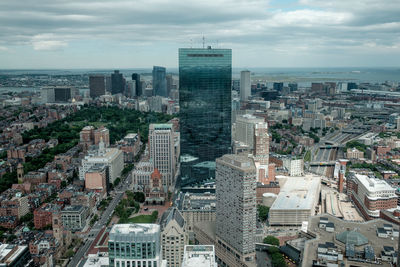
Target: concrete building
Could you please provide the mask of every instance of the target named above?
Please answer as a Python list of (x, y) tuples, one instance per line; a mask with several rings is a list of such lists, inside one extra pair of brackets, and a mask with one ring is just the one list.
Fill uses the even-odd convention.
[(172, 124), (150, 124), (149, 129), (149, 140), (150, 158), (153, 160), (154, 168), (157, 168), (163, 176), (163, 185), (167, 188), (173, 186), (174, 182), (176, 166), (176, 161), (174, 143), (174, 133), (173, 129)]
[(97, 192), (101, 192), (106, 193), (108, 187), (107, 183), (108, 179), (107, 177), (108, 173), (107, 167), (101, 164), (99, 165), (93, 165), (85, 174), (85, 189), (88, 190), (93, 190)]
[(166, 267), (166, 261), (162, 261), (162, 255), (160, 239), (160, 226), (155, 224), (118, 224), (113, 226), (109, 234), (108, 248), (109, 258), (109, 266), (116, 267), (140, 266), (145, 267)]
[(236, 121), (233, 125), (232, 134), (233, 140), (244, 144), (250, 148), (252, 150), (254, 147), (255, 125), (258, 123), (264, 123), (264, 118), (257, 117), (253, 115), (249, 114), (243, 114), (245, 115), (240, 115), (236, 117)]
[(89, 210), (87, 207), (80, 205), (72, 205), (68, 206), (65, 206), (63, 210), (61, 212), (61, 216), (63, 227), (68, 230), (73, 231), (80, 231), (85, 227), (87, 222), (87, 218), (89, 217)]
[(79, 176), (80, 180), (85, 180), (85, 175), (89, 170), (91, 168), (95, 165), (102, 165), (108, 167), (108, 174), (109, 182), (113, 183), (118, 176), (119, 178), (124, 167), (124, 162), (123, 153), (121, 150), (114, 148), (105, 148), (103, 142), (100, 142), (98, 150), (89, 151), (87, 156), (83, 159), (80, 167), (79, 168)]
[(60, 211), (60, 207), (57, 205), (48, 203), (44, 203), (40, 208), (35, 209), (33, 213), (34, 215), (34, 225), (36, 229), (39, 229), (52, 225), (53, 221), (52, 220), (53, 214), (58, 214)]
[(214, 222), (216, 219), (216, 198), (215, 194), (209, 193), (180, 193), (178, 199), (178, 208), (185, 220), (187, 229), (191, 233), (193, 230), (194, 224), (198, 223), (207, 222)]
[(251, 97), (251, 84), (250, 75), (250, 71), (246, 70), (245, 71), (241, 71), (240, 86), (240, 100), (243, 101), (247, 101), (249, 97), (250, 95)]
[(254, 133), (254, 151), (253, 153), (255, 161), (259, 162), (262, 165), (268, 166), (269, 162), (269, 143), (268, 124), (265, 122), (259, 122), (255, 124)]
[(161, 243), (163, 260), (167, 260), (167, 267), (181, 267), (185, 247), (188, 243), (188, 236), (186, 230), (186, 226), (185, 221), (178, 209), (174, 208), (169, 208), (163, 215), (161, 222)]
[(301, 226), (303, 221), (308, 221), (308, 217), (315, 215), (315, 209), (318, 203), (321, 184), (321, 178), (317, 176), (309, 175), (302, 177), (279, 177), (279, 179), (286, 179), (286, 181), (280, 190), (278, 196), (270, 208), (269, 215), (269, 221), (270, 225), (292, 225)]
[(136, 191), (144, 191), (144, 189), (150, 186), (150, 180), (151, 176), (154, 171), (154, 167), (152, 161), (142, 161), (137, 164), (136, 164), (135, 168), (132, 173), (133, 181), (132, 180), (133, 188)]
[(255, 253), (256, 214), (256, 168), (252, 159), (247, 157), (227, 154), (216, 160), (216, 194), (217, 198), (216, 217), (216, 232), (217, 240), (231, 249), (233, 256), (238, 255), (243, 262), (246, 259), (254, 259)]
[(107, 147), (111, 146), (110, 145), (110, 137), (109, 130), (103, 126), (102, 126), (97, 129), (93, 131), (93, 144), (95, 145), (99, 145), (102, 139), (103, 143), (104, 141), (104, 146)]
[(50, 103), (54, 103), (55, 101), (54, 89), (52, 88), (44, 87), (46, 88), (41, 88), (41, 103), (43, 104)]
[(182, 263), (182, 267), (217, 267), (218, 265), (215, 260), (215, 253), (214, 246), (212, 245), (188, 245), (186, 246), (185, 246), (183, 262)]
[(283, 166), (288, 170), (289, 176), (302, 176), (304, 173), (304, 163), (303, 159), (299, 159), (285, 158), (283, 161)]
[(384, 180), (376, 178), (373, 174), (367, 175), (358, 173), (350, 172), (347, 178), (347, 193), (355, 203), (365, 218), (368, 219), (379, 217), (380, 210), (385, 210), (397, 208), (397, 196), (395, 193), (395, 188), (393, 188)]
[(361, 151), (356, 148), (348, 148), (346, 152), (346, 155), (347, 159), (360, 159), (364, 158), (364, 152)]

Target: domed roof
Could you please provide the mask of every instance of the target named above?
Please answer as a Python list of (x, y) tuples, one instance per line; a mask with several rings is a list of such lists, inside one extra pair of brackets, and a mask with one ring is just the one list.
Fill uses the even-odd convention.
[(368, 243), (368, 239), (365, 236), (358, 232), (354, 230), (348, 230), (346, 231), (345, 231), (336, 235), (336, 239), (341, 242), (345, 244), (352, 244), (355, 246), (359, 246), (364, 245)]

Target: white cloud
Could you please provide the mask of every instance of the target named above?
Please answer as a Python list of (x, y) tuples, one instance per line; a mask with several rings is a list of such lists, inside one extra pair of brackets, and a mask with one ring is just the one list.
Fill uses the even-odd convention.
[(56, 37), (52, 34), (40, 34), (32, 37), (32, 43), (34, 50), (39, 50), (50, 51), (59, 50), (66, 47), (68, 45), (67, 42), (59, 40), (55, 40)]

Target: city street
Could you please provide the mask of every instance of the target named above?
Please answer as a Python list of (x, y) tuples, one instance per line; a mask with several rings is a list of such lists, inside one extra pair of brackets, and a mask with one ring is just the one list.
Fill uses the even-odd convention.
[(84, 243), (77, 252), (68, 265), (69, 267), (82, 266), (81, 262), (91, 246), (95, 238), (99, 233), (100, 231), (106, 224), (111, 217), (114, 210), (122, 198), (129, 185), (132, 183), (132, 177), (131, 172), (124, 181), (123, 179), (114, 191), (116, 194), (112, 201), (106, 209), (102, 214), (100, 218), (94, 225), (84, 239)]

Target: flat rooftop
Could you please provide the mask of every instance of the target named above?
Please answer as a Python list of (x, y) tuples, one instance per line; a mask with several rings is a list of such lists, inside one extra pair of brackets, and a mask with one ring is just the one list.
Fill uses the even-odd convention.
[(300, 177), (291, 177), (285, 176), (280, 178), (286, 178), (287, 180), (281, 188), (277, 198), (271, 207), (271, 210), (307, 210), (312, 209), (317, 200), (319, 196), (320, 187), (321, 183), (321, 176), (307, 175)]
[(394, 194), (395, 189), (388, 184), (385, 180), (369, 176), (363, 174), (355, 173), (354, 175), (357, 180), (369, 191), (371, 192), (382, 191), (393, 191)]
[(138, 233), (147, 234), (154, 234), (160, 232), (160, 226), (157, 224), (117, 224), (112, 227), (112, 228), (110, 232), (110, 237), (111, 239), (111, 235), (120, 234), (127, 234), (125, 235), (134, 234), (140, 234)]
[(214, 246), (210, 245), (186, 245), (185, 248), (184, 256), (182, 264), (183, 267), (188, 267), (192, 266), (201, 267), (213, 267), (216, 265), (215, 261), (215, 257)]

